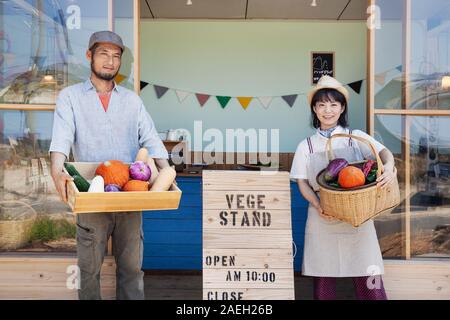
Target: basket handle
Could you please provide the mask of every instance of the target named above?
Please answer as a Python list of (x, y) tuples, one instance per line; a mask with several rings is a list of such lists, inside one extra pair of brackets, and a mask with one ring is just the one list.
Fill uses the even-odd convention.
[(326, 153), (329, 161), (334, 158), (331, 142), (332, 138), (336, 138), (341, 137), (343, 138), (346, 137), (361, 141), (362, 142), (369, 146), (369, 147), (371, 151), (375, 157), (377, 162), (377, 178), (382, 175), (383, 165), (382, 160), (376, 151), (374, 147), (368, 140), (361, 137), (349, 134), (335, 134), (330, 137), (327, 142), (326, 147)]

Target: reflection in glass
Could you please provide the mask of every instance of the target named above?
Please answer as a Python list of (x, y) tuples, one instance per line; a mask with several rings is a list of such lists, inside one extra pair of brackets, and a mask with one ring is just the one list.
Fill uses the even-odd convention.
[[(446, 77), (450, 76), (450, 2), (443, 0), (433, 0), (429, 1), (413, 0), (411, 6), (410, 53), (410, 74), (407, 75), (409, 80), (406, 86), (411, 93), (409, 109), (450, 109), (450, 86)], [(402, 47), (405, 40), (406, 32), (402, 24), (402, 19), (405, 1), (401, 0), (388, 1), (382, 0), (376, 2), (381, 11), (381, 29), (375, 31), (376, 46), (375, 51), (375, 88), (376, 92), (375, 99), (375, 107), (383, 109), (402, 109), (401, 101), (403, 81), (403, 58)]]
[[(450, 257), (450, 117), (410, 117), (410, 158), (411, 194), (409, 198), (410, 202), (411, 252), (411, 257)], [(404, 145), (405, 139), (402, 134), (402, 127), (404, 123), (404, 117), (398, 116), (377, 116), (375, 120), (375, 136), (387, 146), (394, 154), (398, 171), (398, 177), (403, 201), (391, 214), (379, 216), (376, 221), (378, 235), (384, 257), (401, 257), (406, 235), (402, 226), (405, 224), (405, 196), (404, 192), (405, 184), (405, 178)]]
[[(55, 104), (58, 92), (68, 86), (86, 80), (90, 74), (90, 66), (85, 56), (89, 38), (92, 32), (109, 29), (108, 16), (108, 0), (13, 0), (0, 2), (0, 104)], [(132, 88), (131, 69), (133, 47), (132, 0), (113, 1), (117, 7), (113, 19), (116, 30), (122, 37), (127, 48), (124, 54), (123, 68), (121, 70), (121, 85)]]
[(51, 136), (53, 113), (49, 111), (40, 112), (36, 111), (0, 111), (0, 244), (0, 251), (11, 250), (44, 251), (75, 251), (75, 219), (70, 210), (59, 198), (50, 175), (50, 161), (48, 152)]

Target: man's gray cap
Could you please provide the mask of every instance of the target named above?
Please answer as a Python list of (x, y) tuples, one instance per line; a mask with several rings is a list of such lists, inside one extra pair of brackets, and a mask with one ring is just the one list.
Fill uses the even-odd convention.
[(110, 43), (119, 46), (123, 52), (125, 48), (122, 41), (121, 37), (117, 34), (111, 31), (100, 31), (92, 34), (89, 41), (89, 50), (97, 43), (102, 42), (106, 43)]

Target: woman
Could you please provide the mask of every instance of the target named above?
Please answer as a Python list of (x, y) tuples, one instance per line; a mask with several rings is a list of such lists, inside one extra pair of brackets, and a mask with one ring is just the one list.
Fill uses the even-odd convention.
[[(336, 278), (352, 277), (357, 298), (364, 300), (386, 300), (386, 296), (381, 277), (384, 272), (383, 262), (373, 221), (369, 220), (360, 226), (355, 228), (350, 224), (336, 220), (326, 214), (321, 207), (318, 193), (319, 189), (316, 179), (317, 173), (327, 166), (328, 160), (324, 151), (327, 142), (331, 135), (342, 133), (349, 133), (363, 138), (371, 142), (379, 154), (384, 166), (384, 170), (381, 176), (377, 179), (377, 183), (380, 187), (384, 187), (394, 179), (394, 159), (391, 152), (370, 136), (359, 130), (349, 130), (347, 122), (348, 90), (334, 78), (324, 75), (308, 94), (308, 102), (310, 106), (313, 120), (313, 126), (318, 130), (315, 134), (304, 140), (298, 145), (293, 161), (290, 177), (296, 179), (301, 193), (309, 203), (308, 216), (305, 233), (305, 243), (302, 272), (305, 275), (314, 277), (314, 299), (336, 299)], [(372, 157), (369, 147), (355, 139), (343, 138), (333, 138), (332, 145), (335, 157), (344, 158), (350, 162), (360, 161)]]

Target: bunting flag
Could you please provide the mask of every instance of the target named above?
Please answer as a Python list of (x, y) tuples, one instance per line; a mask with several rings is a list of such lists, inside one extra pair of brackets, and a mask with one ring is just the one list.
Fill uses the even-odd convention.
[(160, 86), (156, 85), (154, 85), (154, 89), (158, 99), (159, 99), (167, 92), (169, 88), (167, 87)]
[(206, 102), (207, 102), (210, 97), (210, 95), (197, 93), (196, 94), (197, 99), (200, 104), (201, 107), (203, 107)]
[(140, 90), (144, 89), (149, 83), (142, 81), (140, 81)]
[[(126, 77), (126, 76), (119, 73), (118, 73), (115, 78), (116, 79), (114, 79), (117, 84), (120, 84)], [(142, 85), (141, 88), (142, 90)], [(142, 81), (141, 82), (142, 84)]]
[(231, 97), (232, 96), (216, 96), (216, 97), (220, 104), (222, 108), (225, 108), (229, 101), (230, 101)]
[(286, 95), (282, 96), (282, 98), (292, 109), (292, 107), (294, 104), (297, 98), (298, 94), (294, 94), (292, 95)]
[(177, 96), (180, 102), (180, 103), (184, 101), (190, 94), (190, 92), (179, 90), (175, 90)]
[(375, 78), (375, 80), (379, 85), (383, 86), (385, 84), (387, 72), (382, 72), (384, 73), (376, 74), (374, 78)]
[(258, 99), (265, 109), (267, 109), (270, 105), (273, 99), (273, 97), (269, 96), (264, 96), (262, 97), (258, 97)]
[(359, 94), (360, 93), (363, 80), (358, 80), (360, 81), (356, 81), (348, 84), (346, 84), (350, 87), (357, 93)]
[[(181, 103), (190, 95), (194, 93), (201, 107), (204, 106), (211, 96), (215, 97), (223, 109), (227, 106), (229, 102), (234, 96), (219, 96), (202, 93), (196, 93), (168, 87), (152, 84), (156, 93), (157, 98), (159, 99), (165, 95), (168, 90), (173, 90), (176, 94), (180, 103)], [(244, 110), (247, 109), (253, 99), (258, 99), (262, 106), (266, 109), (270, 106), (274, 98), (279, 96), (262, 96), (258, 97), (252, 96), (241, 96), (236, 98)], [(400, 65), (375, 75), (375, 81), (380, 85), (385, 85), (388, 72), (396, 70), (402, 72), (404, 66)], [(280, 96), (292, 109), (299, 95), (305, 95), (305, 93), (298, 93), (294, 94)], [(363, 79), (352, 82), (346, 84), (355, 92), (360, 95), (362, 84), (365, 79)], [(127, 77), (118, 73), (115, 79), (117, 83), (121, 82)], [(145, 81), (141, 81), (141, 90), (149, 84)]]
[(243, 108), (245, 110), (246, 110), (248, 106), (253, 98), (254, 97), (237, 97), (237, 99)]

